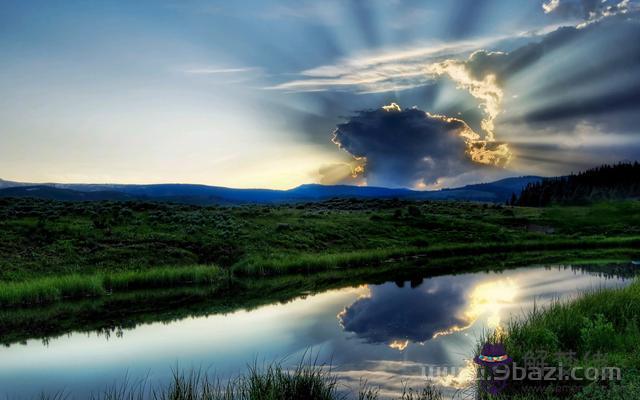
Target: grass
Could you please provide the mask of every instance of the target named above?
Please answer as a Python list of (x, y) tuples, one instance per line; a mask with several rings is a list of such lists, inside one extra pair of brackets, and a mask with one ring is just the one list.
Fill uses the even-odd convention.
[(186, 375), (174, 372), (173, 381), (169, 386), (155, 394), (154, 398), (161, 400), (194, 399), (210, 400), (227, 399), (249, 400), (256, 399), (264, 400), (289, 399), (331, 400), (341, 398), (339, 394), (338, 379), (328, 369), (314, 365), (306, 365), (302, 363), (292, 370), (286, 370), (279, 364), (273, 364), (261, 369), (256, 365), (251, 366), (247, 375), (241, 376), (225, 384), (210, 379), (205, 375), (195, 372)]
[[(380, 276), (388, 277), (406, 272), (427, 275), (553, 262), (592, 263), (596, 260), (621, 262), (640, 258), (640, 201), (607, 202), (581, 207), (554, 207), (540, 209), (460, 202), (415, 202), (395, 200), (361, 200), (345, 199), (295, 205), (212, 207), (134, 202), (107, 202), (73, 203), (28, 199), (0, 199), (0, 333), (4, 342), (34, 334), (31, 322), (38, 321), (42, 332), (56, 334), (71, 326), (95, 326), (115, 318), (107, 307), (116, 309), (134, 319), (140, 310), (127, 299), (136, 297), (154, 300), (144, 303), (159, 314), (175, 309), (178, 316), (215, 298), (222, 298), (230, 308), (275, 298), (286, 300), (300, 294), (299, 287), (311, 291)], [(67, 300), (82, 300), (82, 306), (55, 305)], [(23, 310), (34, 305), (44, 309), (37, 312)], [(95, 304), (84, 304), (90, 298)]]
[[(285, 369), (279, 362), (261, 367), (256, 364), (249, 366), (247, 373), (224, 382), (199, 370), (187, 372), (174, 371), (171, 381), (167, 386), (150, 387), (146, 381), (132, 382), (125, 378), (122, 382), (90, 396), (89, 400), (141, 400), (145, 399), (164, 400), (338, 400), (347, 399), (350, 393), (341, 386), (337, 375), (333, 374), (328, 366), (306, 364), (302, 362), (292, 369)], [(398, 400), (442, 400), (441, 394), (434, 388), (428, 385), (419, 391), (407, 388), (399, 395)], [(365, 386), (359, 389), (356, 398), (363, 400), (379, 400), (378, 389)], [(69, 397), (63, 392), (49, 394), (42, 394), (39, 400), (64, 400)]]
[[(331, 269), (346, 271), (364, 266), (372, 266), (390, 262), (397, 263), (397, 268), (405, 268), (398, 261), (416, 259), (436, 260), (439, 269), (449, 265), (451, 272), (472, 268), (472, 264), (484, 261), (486, 256), (493, 259), (493, 269), (501, 267), (495, 258), (499, 254), (505, 254), (505, 259), (512, 258), (511, 265), (521, 262), (529, 265), (532, 261), (545, 262), (562, 260), (569, 261), (570, 251), (587, 251), (591, 253), (575, 255), (591, 261), (614, 254), (617, 258), (607, 258), (608, 263), (627, 259), (634, 251), (629, 249), (640, 246), (640, 238), (627, 238), (583, 239), (576, 241), (564, 240), (498, 244), (483, 244), (440, 246), (429, 248), (382, 249), (350, 252), (336, 254), (283, 256), (267, 260), (256, 259), (251, 262), (240, 263), (227, 271), (215, 266), (201, 265), (170, 267), (87, 274), (74, 274), (30, 279), (20, 282), (0, 282), (0, 307), (12, 307), (42, 305), (60, 301), (99, 297), (118, 292), (146, 289), (162, 289), (185, 286), (213, 285), (225, 279), (232, 280), (250, 279), (266, 275), (314, 274)], [(460, 259), (466, 256), (474, 256), (474, 261)], [(571, 260), (579, 264), (581, 260)], [(585, 258), (589, 254), (595, 255)]]
[[(173, 266), (214, 264), (223, 268), (268, 270), (289, 269), (286, 265), (300, 264), (300, 271), (320, 264), (349, 266), (362, 262), (373, 262), (400, 254), (422, 253), (427, 248), (432, 257), (450, 256), (452, 251), (483, 252), (502, 248), (506, 251), (519, 251), (519, 246), (578, 246), (583, 240), (598, 244), (603, 238), (624, 239), (640, 237), (640, 201), (607, 202), (581, 207), (555, 207), (540, 209), (460, 202), (415, 202), (395, 200), (355, 200), (345, 199), (294, 205), (211, 207), (133, 202), (108, 202), (70, 203), (30, 199), (0, 199), (0, 281), (4, 282), (73, 274), (86, 275)], [(553, 231), (553, 235), (540, 232)]]
[[(366, 282), (387, 281), (404, 274), (433, 275), (559, 261), (583, 262), (596, 260), (621, 261), (640, 258), (640, 201), (606, 202), (578, 207), (527, 208), (457, 202), (414, 202), (394, 200), (338, 200), (289, 206), (203, 207), (165, 204), (97, 202), (93, 203), (71, 203), (26, 199), (0, 199), (0, 335), (3, 343), (61, 334), (72, 329), (97, 330), (113, 327), (114, 320), (133, 325), (150, 321), (166, 320), (287, 300), (305, 293)], [(622, 386), (580, 385), (584, 398), (616, 400), (626, 387), (638, 388), (640, 363), (637, 348), (640, 295), (637, 283), (625, 290), (591, 294), (572, 304), (559, 303), (546, 310), (536, 310), (523, 322), (513, 322), (505, 341), (511, 355), (522, 358), (524, 349), (536, 347), (577, 351), (580, 355), (613, 342), (608, 361), (624, 366), (628, 380)], [(305, 398), (331, 398), (335, 397), (305, 397), (315, 389), (313, 396), (338, 395), (330, 375), (318, 375), (316, 370), (290, 372), (275, 366), (253, 371), (226, 388), (199, 375), (176, 375), (171, 386), (157, 390), (157, 398), (172, 399), (222, 398), (270, 398), (264, 397), (233, 397), (240, 388), (247, 393), (273, 393), (274, 387)], [(438, 399), (436, 391), (407, 391), (402, 398)], [(376, 389), (366, 389), (359, 394), (362, 399), (377, 399)], [(541, 399), (513, 386), (514, 396)], [(113, 392), (98, 398), (113, 399), (136, 398)]]
[(241, 262), (234, 266), (234, 272), (243, 275), (274, 275), (304, 272), (308, 273), (321, 270), (347, 268), (379, 262), (396, 260), (405, 258), (420, 257), (435, 259), (445, 259), (456, 256), (474, 256), (486, 254), (530, 253), (535, 251), (546, 252), (557, 252), (562, 250), (601, 249), (634, 249), (640, 247), (640, 237), (609, 238), (595, 237), (595, 238), (561, 239), (540, 240), (515, 243), (480, 243), (445, 245), (438, 245), (426, 248), (395, 248), (364, 250), (340, 253), (292, 255), (275, 256), (267, 259), (257, 257), (249, 261)]
[(511, 321), (505, 334), (494, 334), (489, 340), (503, 342), (509, 355), (522, 367), (531, 351), (547, 354), (546, 362), (553, 366), (563, 365), (565, 370), (578, 367), (577, 377), (583, 376), (586, 369), (592, 367), (602, 371), (603, 368), (616, 367), (621, 369), (622, 382), (602, 380), (596, 381), (582, 380), (554, 381), (510, 380), (507, 391), (499, 398), (520, 399), (558, 399), (562, 398), (616, 400), (635, 398), (640, 391), (640, 281), (636, 280), (633, 284), (625, 288), (612, 290), (602, 290), (586, 294), (573, 302), (557, 302), (544, 309), (536, 308), (525, 318)]
[(188, 285), (195, 285), (214, 284), (223, 279), (224, 273), (220, 268), (213, 266), (194, 266), (190, 267), (167, 267), (137, 271), (129, 271), (88, 275), (75, 274), (41, 278), (20, 282), (0, 282), (0, 307), (7, 307), (34, 305), (40, 305), (68, 299), (78, 299), (90, 297), (100, 297), (114, 292), (125, 291), (137, 288), (164, 288)]
[(102, 281), (105, 288), (110, 291), (122, 291), (134, 289), (163, 288), (173, 287), (187, 285), (204, 285), (213, 284), (221, 280), (224, 276), (223, 270), (218, 267), (198, 265), (194, 266), (170, 267), (158, 268), (140, 271), (128, 271), (104, 274)]
[(5, 307), (32, 304), (41, 304), (54, 302), (67, 298), (79, 298), (91, 296), (103, 296), (106, 292), (101, 277), (97, 276), (82, 276), (75, 274), (66, 276), (54, 277), (47, 277), (26, 282), (8, 282), (0, 284), (0, 306)]

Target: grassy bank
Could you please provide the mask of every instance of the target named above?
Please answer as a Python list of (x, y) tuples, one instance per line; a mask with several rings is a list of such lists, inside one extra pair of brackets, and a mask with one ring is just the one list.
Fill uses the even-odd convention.
[(83, 275), (77, 274), (38, 278), (28, 280), (21, 282), (0, 282), (0, 307), (10, 307), (30, 305), (40, 305), (63, 300), (101, 297), (112, 293), (145, 288), (167, 288), (188, 285), (210, 285), (215, 284), (224, 279), (224, 273), (220, 268), (213, 266), (184, 266), (180, 267), (167, 267), (135, 271), (129, 271)]
[[(534, 310), (523, 320), (515, 320), (510, 323), (504, 335), (494, 334), (491, 340), (503, 342), (508, 353), (518, 365), (523, 366), (532, 352), (545, 355), (545, 361), (550, 367), (562, 365), (565, 371), (575, 370), (575, 375), (563, 381), (510, 380), (506, 390), (496, 398), (521, 399), (574, 399), (617, 400), (637, 398), (640, 388), (640, 280), (623, 289), (599, 291), (587, 294), (572, 302), (558, 302), (547, 308)], [(619, 368), (621, 380), (611, 378), (611, 367)], [(600, 372), (597, 379), (589, 379), (593, 371)]]
[(428, 248), (382, 249), (331, 254), (284, 256), (267, 259), (257, 259), (240, 263), (229, 269), (206, 265), (181, 266), (83, 274), (69, 274), (28, 279), (21, 281), (0, 281), (0, 307), (41, 306), (65, 300), (92, 299), (114, 294), (138, 290), (207, 286), (208, 292), (214, 295), (221, 282), (235, 285), (240, 289), (249, 285), (254, 278), (262, 279), (266, 276), (284, 276), (282, 286), (287, 287), (286, 276), (300, 274), (315, 274), (332, 270), (341, 271), (341, 277), (345, 283), (350, 273), (357, 274), (354, 270), (368, 267), (389, 273), (393, 270), (407, 268), (405, 262), (413, 263), (412, 268), (424, 269), (423, 274), (432, 275), (444, 272), (452, 273), (470, 271), (479, 266), (485, 269), (498, 269), (508, 266), (561, 261), (575, 264), (605, 262), (610, 263), (623, 262), (639, 253), (635, 249), (640, 247), (640, 238), (627, 238), (563, 240), (499, 244), (436, 246)]
[[(627, 260), (638, 252), (634, 249), (640, 248), (640, 237), (605, 238), (601, 237), (589, 237), (587, 238), (534, 240), (516, 243), (491, 243), (447, 245), (437, 245), (429, 247), (392, 248), (365, 250), (333, 254), (314, 254), (274, 256), (270, 258), (256, 257), (236, 264), (232, 270), (236, 273), (242, 275), (273, 275), (355, 267), (374, 263), (387, 262), (410, 258), (421, 258), (446, 261), (452, 257), (493, 255), (498, 257), (502, 254), (525, 253), (529, 259), (528, 264), (532, 261), (544, 262), (545, 254), (549, 256), (567, 254), (573, 250), (600, 250), (619, 249), (622, 255), (617, 261)], [(539, 258), (535, 257), (534, 252), (542, 253)], [(597, 260), (600, 254), (592, 259)]]

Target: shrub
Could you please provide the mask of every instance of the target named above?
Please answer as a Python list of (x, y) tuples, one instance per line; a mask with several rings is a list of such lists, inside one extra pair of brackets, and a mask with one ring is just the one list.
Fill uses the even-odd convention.
[(407, 210), (409, 215), (412, 217), (418, 217), (422, 216), (422, 213), (418, 207), (414, 205), (410, 205)]
[(612, 323), (607, 321), (603, 314), (597, 314), (594, 320), (584, 316), (583, 321), (584, 327), (580, 330), (581, 344), (585, 352), (592, 352), (609, 349), (612, 345), (611, 341), (614, 336), (615, 338), (615, 330)]

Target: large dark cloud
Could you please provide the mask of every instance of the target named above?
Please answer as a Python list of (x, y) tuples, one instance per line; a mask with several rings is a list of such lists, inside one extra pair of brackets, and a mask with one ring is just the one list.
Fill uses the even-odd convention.
[(462, 120), (431, 115), (415, 108), (401, 110), (397, 105), (393, 104), (388, 107), (360, 112), (345, 123), (339, 124), (335, 132), (334, 142), (355, 157), (366, 159), (366, 176), (368, 185), (379, 185), (412, 187), (421, 182), (428, 184), (435, 183), (439, 178), (454, 176), (477, 167), (478, 163), (473, 162), (471, 153), (484, 153), (490, 158), (498, 144), (483, 142)]
[[(466, 63), (467, 68), (478, 80), (489, 74), (495, 74), (500, 82), (504, 83), (520, 72), (533, 67), (550, 69), (549, 78), (554, 79), (558, 74), (576, 84), (585, 83), (601, 74), (609, 72), (613, 68), (628, 68), (640, 62), (638, 55), (640, 42), (627, 39), (638, 37), (640, 29), (637, 19), (638, 14), (616, 16), (581, 27), (562, 27), (543, 36), (539, 40), (525, 45), (506, 53), (500, 52), (478, 51), (473, 54)], [(547, 64), (572, 64), (572, 68), (564, 71), (553, 71), (553, 65)], [(536, 87), (548, 85), (548, 82), (540, 81)]]
[(465, 286), (471, 283), (469, 279), (462, 279), (454, 280), (449, 277), (441, 277), (427, 280), (416, 288), (411, 288), (407, 286), (399, 287), (393, 284), (387, 284), (371, 287), (371, 296), (358, 300), (346, 308), (339, 316), (340, 322), (346, 331), (353, 332), (359, 337), (371, 343), (390, 343), (394, 341), (408, 340), (414, 342), (423, 342), (432, 338), (436, 333), (450, 330), (454, 327), (465, 327), (469, 322), (462, 315), (467, 302)]
[(474, 52), (465, 64), (472, 76), (481, 81), (487, 75), (491, 74), (495, 75), (500, 83), (502, 84), (517, 73), (523, 70), (531, 67), (546, 55), (550, 54), (557, 49), (568, 44), (582, 33), (574, 27), (562, 27), (546, 35), (538, 42), (529, 43), (508, 53), (496, 51), (495, 52), (482, 50)]

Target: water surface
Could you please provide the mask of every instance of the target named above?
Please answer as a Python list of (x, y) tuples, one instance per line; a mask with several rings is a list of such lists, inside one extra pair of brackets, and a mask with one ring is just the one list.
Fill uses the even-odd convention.
[(0, 394), (9, 398), (31, 398), (42, 392), (64, 391), (73, 398), (84, 398), (127, 377), (131, 381), (146, 379), (151, 384), (167, 384), (173, 368), (199, 368), (224, 378), (244, 372), (248, 363), (278, 360), (291, 365), (310, 352), (322, 363), (331, 363), (342, 379), (345, 389), (358, 387), (361, 378), (381, 387), (381, 394), (390, 394), (399, 389), (403, 381), (418, 385), (422, 382), (422, 374), (430, 366), (455, 367), (459, 369), (439, 382), (451, 388), (466, 386), (465, 367), (483, 331), (500, 326), (510, 318), (521, 316), (536, 304), (542, 305), (559, 298), (568, 298), (586, 290), (625, 285), (631, 280), (563, 267), (531, 267), (498, 272), (484, 272), (426, 278), (333, 290), (280, 304), (267, 305), (253, 310), (205, 317), (187, 318), (169, 323), (150, 323), (110, 336), (88, 333), (73, 333), (46, 341), (35, 340), (0, 348)]

